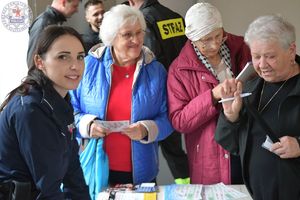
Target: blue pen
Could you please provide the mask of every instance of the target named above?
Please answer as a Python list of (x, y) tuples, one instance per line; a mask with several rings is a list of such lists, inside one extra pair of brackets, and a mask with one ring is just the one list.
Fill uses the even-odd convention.
[[(217, 102), (221, 103), (229, 101), (233, 101), (236, 97), (229, 97), (231, 98), (229, 98), (221, 99), (221, 100)], [(240, 94), (240, 97), (242, 98), (252, 95), (252, 93), (244, 93)]]

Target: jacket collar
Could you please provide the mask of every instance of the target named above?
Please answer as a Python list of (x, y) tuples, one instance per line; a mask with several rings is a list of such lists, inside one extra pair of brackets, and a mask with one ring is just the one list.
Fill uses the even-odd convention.
[(204, 71), (210, 73), (208, 69), (201, 63), (192, 45), (190, 40), (187, 40), (187, 41), (177, 59), (178, 59), (178, 63), (180, 63), (180, 67), (179, 65), (178, 68), (180, 70), (187, 70)]
[[(253, 104), (253, 103), (260, 98), (260, 94), (263, 83), (263, 79), (261, 77), (257, 77), (248, 82), (247, 83), (245, 86), (243, 90), (243, 92), (251, 92), (252, 94), (251, 96), (247, 97), (248, 99), (248, 101), (243, 101), (246, 105), (246, 107), (248, 103)], [(297, 76), (298, 76), (297, 82), (295, 87), (289, 92), (288, 96), (300, 96), (300, 74), (296, 75)]]
[(296, 54), (295, 60), (298, 65), (300, 65), (300, 56)]
[(53, 7), (49, 6), (48, 6), (46, 10), (46, 12), (50, 14), (51, 15), (53, 16), (51, 17), (57, 19), (57, 22), (61, 24), (66, 21), (66, 17), (60, 12)]
[(87, 35), (92, 35), (94, 38), (95, 36), (99, 37), (99, 32), (95, 32), (92, 28), (91, 25), (89, 25), (87, 31)]
[[(103, 45), (105, 44), (99, 44), (95, 46), (89, 51), (89, 53), (90, 55), (98, 59), (103, 58), (107, 50), (109, 50), (111, 58), (113, 59), (112, 55), (112, 48), (111, 46), (109, 47)], [(154, 54), (148, 47), (144, 46), (142, 48), (142, 53), (140, 58), (137, 63), (138, 67), (140, 65), (147, 64), (151, 63), (154, 59), (155, 61), (155, 56)]]
[[(192, 44), (191, 45), (191, 40), (188, 39), (186, 43), (181, 51), (179, 55), (179, 59), (181, 64), (180, 69), (185, 69), (192, 70), (203, 71), (211, 73), (209, 70), (207, 70), (205, 66), (199, 59), (196, 53)], [(232, 34), (228, 33), (229, 32), (224, 31), (224, 33), (228, 38), (226, 42), (225, 40), (225, 45), (229, 52), (231, 52), (231, 49), (237, 48), (231, 45), (234, 43), (238, 41), (234, 40), (233, 41)], [(231, 61), (229, 59), (226, 64), (228, 65), (232, 65)], [(232, 66), (231, 67), (232, 72), (234, 70)], [(229, 57), (233, 55), (229, 54)], [(199, 66), (203, 66), (204, 67), (199, 67)]]
[(160, 3), (156, 0), (145, 0), (141, 7), (140, 6), (140, 10), (141, 10), (154, 4)]
[(58, 116), (64, 116), (68, 113), (72, 113), (73, 111), (72, 107), (70, 103), (70, 99), (69, 94), (64, 98), (61, 97), (52, 86), (50, 86), (42, 90), (42, 96), (41, 103), (46, 106), (48, 111), (52, 114), (54, 114)]

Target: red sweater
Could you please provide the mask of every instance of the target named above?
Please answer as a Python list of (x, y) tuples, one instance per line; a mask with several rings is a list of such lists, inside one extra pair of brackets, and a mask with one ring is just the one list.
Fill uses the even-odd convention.
[[(113, 65), (112, 81), (109, 99), (107, 107), (107, 120), (111, 121), (124, 120), (131, 120), (131, 106), (132, 88), (133, 76), (136, 66), (137, 65), (130, 66), (120, 67), (122, 66)], [(128, 172), (132, 171), (131, 144), (130, 138), (120, 132), (114, 132), (105, 137), (104, 144), (104, 148), (108, 156), (109, 160), (109, 166), (110, 170)]]

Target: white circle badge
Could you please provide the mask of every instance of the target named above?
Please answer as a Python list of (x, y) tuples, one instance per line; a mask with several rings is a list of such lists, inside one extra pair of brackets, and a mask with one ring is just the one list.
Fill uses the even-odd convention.
[(1, 16), (1, 20), (4, 26), (9, 30), (13, 32), (20, 32), (26, 30), (30, 25), (33, 17), (32, 12), (32, 11), (28, 5), (22, 2), (18, 1), (14, 1), (5, 5), (5, 6), (2, 11)]

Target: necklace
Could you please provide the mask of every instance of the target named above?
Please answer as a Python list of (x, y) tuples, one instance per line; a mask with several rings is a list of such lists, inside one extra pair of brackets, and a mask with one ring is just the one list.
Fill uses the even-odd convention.
[(262, 104), (261, 106), (262, 97), (264, 92), (265, 85), (265, 81), (264, 81), (262, 89), (260, 95), (259, 103), (258, 108), (259, 113), (262, 113), (264, 110), (268, 105), (275, 97), (283, 87), (287, 81), (289, 79), (285, 80), (275, 93), (274, 93), (266, 104), (261, 108)]

